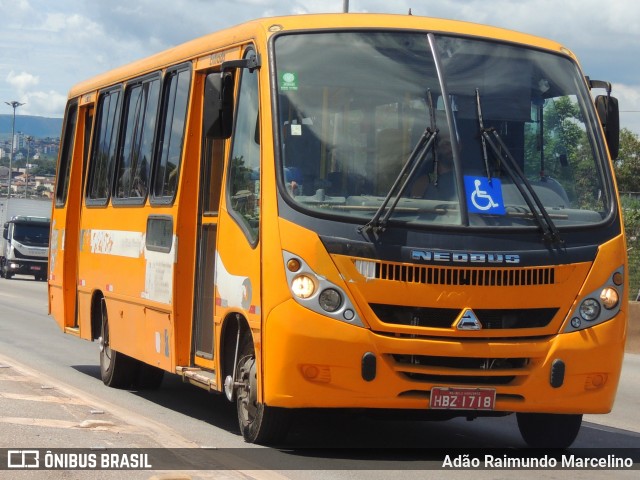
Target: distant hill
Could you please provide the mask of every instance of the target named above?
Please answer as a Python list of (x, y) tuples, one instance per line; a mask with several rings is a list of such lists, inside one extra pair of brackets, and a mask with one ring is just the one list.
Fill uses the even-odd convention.
[[(60, 137), (62, 125), (62, 118), (53, 118), (36, 116), (22, 115), (17, 113), (15, 119), (15, 131), (39, 138), (52, 137)], [(12, 114), (0, 114), (0, 136), (10, 135), (12, 130)]]

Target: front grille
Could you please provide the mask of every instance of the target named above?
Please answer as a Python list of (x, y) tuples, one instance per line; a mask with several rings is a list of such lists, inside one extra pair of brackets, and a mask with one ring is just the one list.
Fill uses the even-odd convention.
[(17, 248), (14, 248), (13, 252), (16, 259), (29, 260), (33, 260), (42, 261), (47, 260), (47, 256), (38, 255), (38, 256), (22, 254)]
[[(434, 328), (450, 328), (463, 311), (459, 309), (410, 307), (384, 304), (369, 304), (380, 321), (389, 324)], [(501, 329), (520, 329), (545, 327), (551, 322), (558, 311), (558, 308), (533, 308), (531, 309), (474, 309), (473, 311), (484, 329), (492, 330)]]
[(444, 357), (419, 355), (391, 354), (393, 369), (399, 374), (414, 381), (433, 384), (488, 385), (506, 385), (510, 384), (519, 377), (527, 375), (530, 358), (485, 358), (463, 357)]
[(551, 267), (503, 268), (465, 268), (411, 265), (389, 262), (355, 260), (356, 269), (367, 278), (373, 278), (382, 280), (433, 285), (501, 286), (518, 286), (551, 285), (555, 284), (555, 269)]

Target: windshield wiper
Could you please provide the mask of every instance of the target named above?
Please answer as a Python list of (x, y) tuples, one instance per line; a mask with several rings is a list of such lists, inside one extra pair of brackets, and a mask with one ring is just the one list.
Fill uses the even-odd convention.
[[(430, 90), (427, 94), (430, 117), (430, 127), (426, 128), (397, 176), (379, 208), (378, 208), (370, 221), (362, 226), (358, 227), (358, 233), (371, 231), (378, 232), (383, 232), (386, 228), (389, 218), (395, 209), (402, 195), (413, 177), (420, 166), (428, 151), (433, 145), (438, 132), (435, 123), (434, 107)], [(382, 215), (395, 193), (395, 198), (383, 217)], [(408, 175), (404, 176), (408, 170)]]
[[(438, 131), (427, 128), (420, 138), (380, 206), (375, 213), (371, 220), (365, 225), (358, 227), (359, 232), (367, 232), (371, 230), (381, 232), (385, 230), (389, 218), (396, 207), (409, 182), (413, 177), (430, 147), (432, 146), (437, 135)], [(397, 193), (393, 202), (389, 207), (383, 218), (382, 215), (392, 197), (397, 190)], [(408, 169), (409, 172), (404, 181), (402, 181)]]
[(489, 180), (491, 180), (486, 144), (488, 144), (496, 157), (503, 161), (502, 164), (509, 175), (525, 201), (533, 217), (543, 231), (543, 236), (544, 240), (552, 243), (564, 244), (558, 229), (548, 213), (542, 202), (516, 161), (505, 143), (495, 128), (491, 127), (485, 128), (483, 122), (479, 90), (476, 88), (476, 98), (480, 130), (484, 154), (485, 166)]

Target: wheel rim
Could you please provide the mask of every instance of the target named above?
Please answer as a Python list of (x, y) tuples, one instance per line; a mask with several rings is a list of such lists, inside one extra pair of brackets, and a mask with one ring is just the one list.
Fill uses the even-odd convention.
[(256, 364), (254, 356), (245, 356), (239, 363), (238, 369), (239, 385), (237, 391), (237, 397), (238, 413), (243, 426), (246, 427), (252, 424), (256, 418), (257, 406)]
[(109, 329), (107, 320), (106, 313), (103, 305), (102, 312), (102, 322), (101, 335), (99, 338), (99, 346), (101, 357), (101, 363), (105, 372), (110, 369), (112, 360), (112, 352), (109, 343)]

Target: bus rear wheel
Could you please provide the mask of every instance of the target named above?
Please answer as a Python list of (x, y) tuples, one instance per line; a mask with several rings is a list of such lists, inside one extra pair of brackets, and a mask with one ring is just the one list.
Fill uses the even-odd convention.
[(99, 338), (100, 358), (100, 370), (103, 383), (108, 386), (116, 388), (128, 388), (133, 385), (138, 373), (138, 365), (134, 359), (112, 349), (110, 345), (109, 325), (105, 301), (101, 299), (101, 313), (102, 319), (101, 334)]
[(555, 448), (564, 449), (570, 447), (575, 440), (581, 427), (582, 419), (582, 414), (554, 414), (532, 413), (516, 413), (517, 421), (520, 432), (527, 445), (533, 448)]
[(236, 372), (236, 405), (240, 430), (246, 442), (261, 444), (271, 444), (284, 440), (290, 425), (290, 412), (280, 408), (270, 407), (258, 401), (257, 394), (257, 371), (255, 353), (251, 337), (246, 335), (242, 341)]

